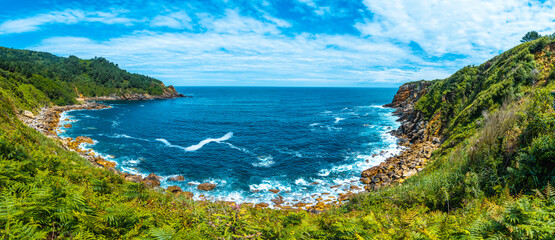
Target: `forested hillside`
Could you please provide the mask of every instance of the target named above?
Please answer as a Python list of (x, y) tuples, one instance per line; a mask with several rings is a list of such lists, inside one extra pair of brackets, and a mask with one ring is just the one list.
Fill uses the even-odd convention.
[[(131, 93), (147, 93), (151, 95), (160, 95), (164, 93), (164, 86), (162, 82), (150, 77), (138, 74), (133, 74), (119, 68), (117, 64), (112, 63), (100, 56), (90, 60), (83, 60), (71, 55), (67, 58), (59, 57), (49, 53), (12, 49), (0, 47), (0, 72), (1, 88), (13, 93), (27, 96), (37, 94), (30, 86), (34, 87), (44, 94), (49, 100), (58, 105), (76, 104), (76, 97), (89, 97), (106, 96), (114, 93), (118, 94)], [(38, 96), (41, 101), (43, 96)]]
[[(22, 57), (35, 60), (15, 61), (12, 69), (8, 57), (3, 57), (0, 92), (0, 233), (6, 239), (294, 239), (555, 239), (555, 124), (554, 98), (550, 91), (555, 90), (554, 69), (555, 41), (545, 36), (517, 46), (479, 66), (467, 66), (447, 79), (434, 81), (415, 104), (415, 118), (426, 123), (424, 127), (441, 138), (442, 146), (434, 152), (424, 171), (397, 184), (358, 195), (345, 205), (316, 214), (301, 210), (287, 211), (254, 208), (243, 205), (194, 201), (183, 195), (175, 195), (162, 189), (149, 189), (143, 184), (124, 181), (120, 175), (92, 166), (76, 154), (62, 149), (56, 140), (49, 139), (21, 123), (15, 115), (21, 108), (31, 108), (50, 101), (60, 104), (68, 104), (76, 93), (69, 90), (55, 94), (48, 91), (49, 87), (35, 86), (32, 78), (46, 77), (53, 86), (66, 86), (60, 89), (77, 88), (79, 92), (90, 96), (101, 95), (119, 88), (134, 89), (132, 82), (141, 80), (124, 79), (127, 73), (121, 72), (125, 85), (109, 85), (110, 77), (104, 78), (106, 86), (96, 84), (103, 80), (95, 79), (91, 65), (105, 64), (107, 71), (116, 67), (100, 59), (85, 61), (76, 59), (77, 71), (67, 66), (64, 59), (41, 53), (25, 53)], [(23, 66), (27, 66), (34, 69), (28, 74)], [(3, 49), (8, 53), (15, 50)]]

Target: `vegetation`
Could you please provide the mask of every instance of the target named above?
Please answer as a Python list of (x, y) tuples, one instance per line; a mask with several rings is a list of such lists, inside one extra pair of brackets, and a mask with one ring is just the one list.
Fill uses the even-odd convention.
[[(554, 100), (550, 92), (555, 86), (555, 67), (552, 60), (555, 43), (546, 36), (520, 45), (479, 66), (465, 67), (447, 79), (436, 81), (415, 107), (429, 119), (436, 114), (440, 115), (439, 131), (447, 139), (435, 153), (424, 171), (396, 186), (359, 195), (343, 206), (318, 214), (304, 212), (256, 209), (219, 203), (197, 202), (157, 190), (149, 190), (142, 185), (124, 181), (121, 177), (106, 170), (92, 167), (76, 154), (60, 148), (58, 143), (23, 125), (14, 114), (21, 109), (32, 109), (62, 98), (73, 87), (79, 86), (79, 80), (63, 80), (60, 73), (53, 71), (52, 76), (34, 73), (25, 76), (24, 69), (1, 71), (0, 100), (0, 234), (6, 239), (52, 239), (56, 238), (93, 239), (388, 239), (555, 239), (555, 119)], [(100, 83), (90, 78), (90, 86), (101, 89), (124, 85), (107, 82)], [(41, 81), (41, 76), (52, 81)]]
[(527, 33), (521, 40), (521, 42), (526, 42), (535, 40), (541, 37), (541, 36), (538, 32), (534, 31), (531, 31)]
[(118, 66), (101, 57), (96, 57), (90, 60), (82, 60), (74, 56), (66, 58), (56, 56), (48, 53), (23, 50), (19, 50), (0, 47), (0, 69), (4, 71), (0, 72), (0, 79), (4, 82), (2, 88), (15, 92), (22, 92), (23, 88), (28, 89), (30, 84), (40, 91), (55, 104), (59, 105), (76, 104), (75, 98), (81, 96), (89, 97), (106, 96), (111, 94), (136, 93), (147, 93), (153, 95), (161, 95), (164, 87), (161, 81), (142, 75), (129, 73), (118, 68)]

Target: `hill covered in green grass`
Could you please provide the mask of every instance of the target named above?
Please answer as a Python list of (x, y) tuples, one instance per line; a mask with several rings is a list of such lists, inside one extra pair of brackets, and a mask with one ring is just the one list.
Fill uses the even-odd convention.
[[(65, 59), (46, 54), (5, 49), (0, 65), (0, 234), (6, 239), (308, 239), (554, 239), (555, 227), (555, 129), (554, 99), (551, 93), (555, 88), (554, 70), (555, 40), (544, 37), (517, 46), (479, 66), (467, 66), (448, 78), (427, 84), (413, 106), (413, 113), (405, 120), (422, 122), (420, 127), (441, 139), (441, 147), (433, 153), (424, 170), (401, 183), (357, 195), (343, 206), (315, 214), (304, 211), (285, 211), (253, 208), (231, 204), (194, 201), (183, 195), (175, 195), (160, 189), (149, 189), (142, 184), (124, 181), (120, 175), (95, 167), (75, 153), (62, 149), (58, 140), (49, 139), (21, 123), (16, 116), (21, 109), (29, 110), (51, 103), (70, 104), (77, 93), (89, 96), (105, 95), (119, 91), (141, 91), (156, 94), (154, 79), (145, 85), (140, 85), (147, 77), (128, 79), (122, 76), (137, 76), (121, 71), (122, 81), (108, 81), (112, 78), (97, 78), (95, 74), (114, 69), (114, 65), (99, 59), (77, 61), (75, 70)], [(107, 67), (105, 71), (96, 69), (97, 64)]]
[[(80, 59), (74, 56), (64, 57), (59, 57), (49, 53), (0, 47), (0, 86), (8, 94), (13, 95), (12, 99), (24, 101), (18, 107), (27, 109), (35, 107), (39, 104), (53, 103), (59, 105), (77, 104), (76, 98), (97, 97), (113, 95), (138, 94), (147, 94), (155, 96), (159, 96), (170, 92), (177, 96), (175, 89), (165, 87), (161, 81), (144, 75), (130, 73), (119, 68), (117, 64), (112, 63), (101, 57), (88, 60)], [(36, 101), (30, 100), (34, 97)]]

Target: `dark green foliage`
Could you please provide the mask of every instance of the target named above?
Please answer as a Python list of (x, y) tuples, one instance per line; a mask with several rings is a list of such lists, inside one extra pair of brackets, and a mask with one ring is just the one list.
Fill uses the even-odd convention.
[(538, 32), (534, 31), (529, 31), (531, 32), (526, 33), (521, 40), (521, 42), (527, 42), (532, 41), (541, 37), (541, 36)]
[(142, 75), (129, 73), (124, 70), (119, 69), (118, 66), (103, 58), (96, 57), (90, 60), (82, 60), (74, 56), (69, 56), (68, 58), (58, 57), (48, 53), (12, 49), (0, 47), (0, 69), (5, 71), (4, 78), (11, 77), (14, 84), (18, 85), (27, 84), (31, 84), (44, 93), (57, 105), (75, 104), (75, 98), (81, 94), (86, 97), (105, 96), (112, 94), (135, 93), (147, 93), (153, 95), (158, 95), (162, 94), (164, 88), (162, 82), (153, 78)]

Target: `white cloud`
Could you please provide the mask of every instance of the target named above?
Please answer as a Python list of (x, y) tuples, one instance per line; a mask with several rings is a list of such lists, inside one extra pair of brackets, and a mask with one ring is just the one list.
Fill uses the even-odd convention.
[[(403, 70), (398, 74), (394, 74), (395, 70), (409, 67), (413, 64), (428, 65), (420, 59), (411, 55), (408, 50), (387, 42), (371, 42), (366, 39), (351, 35), (301, 34), (293, 36), (284, 36), (278, 29), (282, 23), (269, 22), (239, 15), (236, 11), (229, 10), (223, 18), (204, 17), (201, 25), (208, 30), (203, 33), (164, 33), (148, 31), (138, 31), (133, 34), (104, 41), (94, 41), (86, 38), (60, 37), (46, 39), (32, 49), (51, 52), (67, 56), (71, 54), (86, 58), (97, 56), (103, 56), (117, 63), (124, 68), (157, 77), (174, 84), (198, 85), (229, 81), (236, 84), (274, 82), (283, 85), (321, 84), (343, 86), (374, 82), (382, 83), (386, 81), (390, 84), (408, 80), (415, 80), (425, 77), (427, 72), (418, 69), (412, 70)], [(383, 70), (369, 70), (378, 67)], [(389, 75), (383, 71), (393, 72)]]
[(359, 23), (354, 26), (365, 36), (369, 36), (375, 39), (388, 39), (408, 43), (412, 41), (417, 43), (431, 56), (440, 56), (447, 53), (471, 55), (474, 59), (482, 59), (494, 55), (515, 45), (526, 32), (534, 30), (551, 33), (555, 30), (555, 15), (553, 9), (553, 1), (546, 1), (542, 3), (538, 1), (506, 0), (493, 0), (489, 1), (477, 0), (451, 1), (423, 0), (419, 1), (403, 0), (389, 0), (385, 1), (365, 0), (363, 2), (374, 16), (363, 23)]
[(131, 25), (138, 20), (122, 17), (120, 17), (118, 12), (88, 12), (80, 10), (68, 9), (63, 11), (55, 11), (38, 15), (31, 17), (13, 20), (8, 20), (0, 24), (0, 34), (19, 33), (39, 30), (42, 25), (58, 23), (61, 24), (75, 24), (81, 22), (100, 22), (106, 24), (118, 24)]
[(153, 18), (150, 24), (150, 26), (155, 27), (166, 27), (178, 29), (192, 29), (192, 26), (191, 19), (187, 13), (183, 11), (178, 11), (180, 12), (174, 12), (168, 15), (159, 15)]

